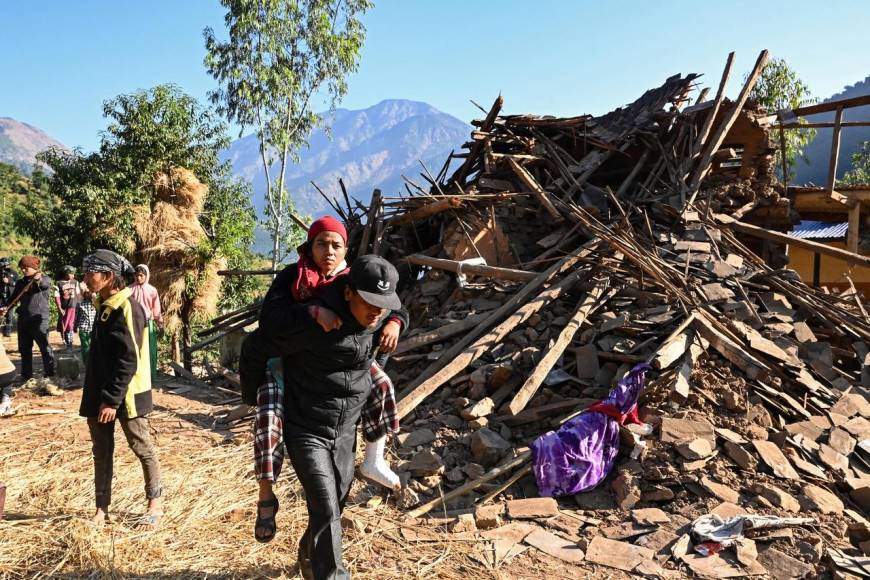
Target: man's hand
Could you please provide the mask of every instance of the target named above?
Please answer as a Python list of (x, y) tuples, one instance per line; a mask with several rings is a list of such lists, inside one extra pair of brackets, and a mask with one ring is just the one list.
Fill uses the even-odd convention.
[(104, 403), (100, 407), (98, 417), (98, 423), (109, 423), (115, 420), (117, 411), (117, 409), (110, 407)]
[(379, 348), (381, 352), (388, 353), (393, 352), (396, 348), (398, 344), (398, 340), (401, 329), (401, 324), (394, 320), (390, 320), (384, 327), (381, 334), (381, 338)]
[(342, 320), (337, 314), (328, 308), (317, 306), (311, 306), (309, 310), (316, 321), (323, 329), (326, 332), (338, 329), (342, 326)]

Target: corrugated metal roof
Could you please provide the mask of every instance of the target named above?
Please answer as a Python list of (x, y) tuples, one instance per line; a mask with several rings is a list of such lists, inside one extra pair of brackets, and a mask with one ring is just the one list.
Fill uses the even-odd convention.
[(848, 228), (848, 222), (834, 223), (815, 221), (800, 221), (789, 234), (793, 237), (804, 239), (838, 239), (846, 237)]

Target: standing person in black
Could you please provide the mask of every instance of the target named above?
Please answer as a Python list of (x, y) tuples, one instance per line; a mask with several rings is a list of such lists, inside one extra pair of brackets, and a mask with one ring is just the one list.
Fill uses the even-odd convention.
[[(21, 258), (18, 264), (23, 276), (15, 283), (12, 299), (20, 295), (17, 312), (18, 318), (18, 346), (21, 358), (21, 377), (25, 381), (33, 377), (32, 352), (33, 345), (35, 341), (42, 355), (44, 377), (53, 377), (55, 372), (55, 360), (53, 352), (48, 342), (49, 302), (52, 286), (52, 279), (40, 272), (41, 261), (38, 257), (29, 255)], [(8, 308), (6, 304), (0, 309), (0, 315), (6, 315)]]
[[(12, 298), (17, 277), (10, 267), (10, 261), (8, 257), (2, 257), (0, 260), (0, 306), (6, 306)], [(13, 313), (11, 311), (6, 314), (5, 318), (2, 322), (2, 335), (7, 337), (11, 335), (15, 321)]]
[[(334, 281), (310, 304), (328, 308), (338, 315), (342, 325), (327, 333), (314, 318), (302, 317), (299, 322), (280, 336), (278, 348), (282, 356), (282, 379), (284, 386), (284, 441), (294, 469), (304, 489), (309, 518), (308, 526), (299, 543), (299, 565), (303, 577), (319, 580), (351, 578), (342, 559), (341, 516), (353, 477), (357, 427), (363, 406), (372, 387), (370, 368), (378, 353), (380, 334), (391, 316), (404, 316), (402, 327), (407, 328), (407, 318), (396, 291), (399, 275), (391, 264), (379, 256), (367, 255), (355, 259), (349, 274)], [(248, 339), (243, 345), (240, 363), (243, 385), (250, 381), (250, 372), (262, 372), (261, 353), (249, 351), (264, 346)]]

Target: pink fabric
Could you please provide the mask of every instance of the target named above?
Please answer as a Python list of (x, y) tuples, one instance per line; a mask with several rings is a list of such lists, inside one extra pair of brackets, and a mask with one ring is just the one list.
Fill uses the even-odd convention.
[(153, 319), (159, 327), (163, 327), (162, 312), (158, 292), (155, 287), (146, 282), (140, 285), (135, 283), (131, 286), (132, 294), (132, 298), (138, 302), (143, 308), (148, 319)]
[(69, 308), (64, 311), (60, 319), (60, 332), (70, 332), (74, 331), (76, 316), (76, 308)]

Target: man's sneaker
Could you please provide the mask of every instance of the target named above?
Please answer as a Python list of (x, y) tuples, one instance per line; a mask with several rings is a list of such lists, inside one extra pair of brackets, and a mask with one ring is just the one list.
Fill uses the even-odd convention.
[(10, 416), (14, 414), (12, 407), (12, 402), (10, 397), (3, 397), (0, 401), (0, 417)]

